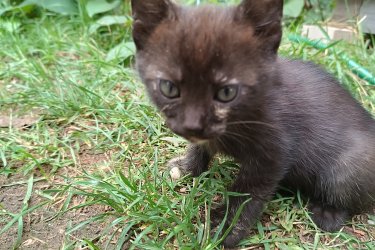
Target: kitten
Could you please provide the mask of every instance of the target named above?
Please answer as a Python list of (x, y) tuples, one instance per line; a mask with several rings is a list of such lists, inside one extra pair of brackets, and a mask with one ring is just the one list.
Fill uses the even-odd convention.
[[(374, 205), (375, 189), (375, 121), (332, 77), (318, 67), (310, 63), (281, 59), (277, 54), (282, 34), (281, 24), (283, 0), (244, 0), (238, 6), (226, 7), (214, 6), (184, 7), (167, 0), (131, 0), (134, 18), (133, 35), (137, 50), (136, 58), (138, 71), (153, 101), (165, 116), (167, 126), (173, 131), (191, 142), (186, 155), (171, 162), (173, 175), (190, 173), (195, 177), (207, 170), (211, 158), (217, 153), (223, 153), (233, 157), (240, 165), (239, 174), (229, 191), (250, 194), (252, 200), (246, 204), (237, 223), (224, 241), (224, 246), (233, 247), (247, 235), (249, 227), (259, 218), (266, 202), (272, 198), (280, 184), (301, 191), (309, 198), (313, 221), (322, 229), (328, 231), (338, 230), (351, 215), (370, 209)], [(247, 197), (229, 197), (229, 225), (239, 207)]]

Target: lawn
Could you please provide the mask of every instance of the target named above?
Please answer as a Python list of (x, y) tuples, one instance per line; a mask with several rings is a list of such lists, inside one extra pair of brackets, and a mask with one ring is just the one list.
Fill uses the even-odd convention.
[[(149, 101), (133, 67), (133, 50), (130, 37), (131, 23), (128, 3), (109, 14), (121, 15), (119, 24), (108, 26), (84, 14), (65, 16), (42, 10), (25, 16), (18, 14), (0, 17), (0, 249), (220, 249), (220, 236), (210, 236), (208, 224), (210, 207), (222, 201), (227, 186), (234, 177), (237, 167), (230, 159), (221, 157), (214, 160), (209, 171), (198, 178), (186, 177), (175, 183), (170, 178), (165, 164), (168, 160), (182, 153), (187, 143), (169, 131), (158, 113)], [(375, 249), (375, 216), (370, 214), (357, 215), (338, 233), (321, 232), (312, 222), (304, 202), (297, 193), (291, 197), (276, 196), (268, 205), (262, 218), (254, 227), (250, 236), (240, 244), (245, 249)], [(286, 28), (280, 52), (283, 56), (314, 61), (336, 76), (369, 112), (375, 115), (375, 87), (353, 74), (339, 54), (344, 53), (371, 71), (375, 73), (375, 50), (360, 38), (351, 43), (343, 42), (333, 43), (330, 54), (325, 50), (317, 50), (306, 45), (291, 43), (286, 34), (301, 30), (299, 24)]]

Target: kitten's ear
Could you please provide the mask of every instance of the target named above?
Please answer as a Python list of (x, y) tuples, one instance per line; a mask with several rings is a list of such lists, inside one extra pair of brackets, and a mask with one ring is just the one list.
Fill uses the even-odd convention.
[(133, 23), (133, 38), (135, 43), (138, 50), (141, 50), (144, 46), (149, 36), (153, 31), (163, 20), (173, 18), (175, 15), (175, 5), (169, 0), (131, 0), (132, 12), (134, 22)]
[(255, 30), (255, 35), (264, 42), (263, 43), (262, 47), (264, 50), (269, 51), (276, 53), (280, 44), (281, 39), (282, 35), (282, 30), (281, 23), (283, 12), (283, 0), (243, 0), (237, 8), (236, 19), (241, 22), (248, 22), (252, 25)]

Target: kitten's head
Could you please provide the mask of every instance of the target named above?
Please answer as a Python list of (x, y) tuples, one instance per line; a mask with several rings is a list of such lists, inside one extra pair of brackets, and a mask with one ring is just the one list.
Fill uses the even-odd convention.
[(225, 133), (231, 122), (249, 119), (260, 110), (259, 104), (266, 87), (272, 78), (273, 66), (281, 38), (282, 0), (244, 0), (240, 5), (231, 7), (208, 6), (196, 7), (181, 7), (168, 0), (132, 0), (132, 5), (134, 21), (133, 28), (133, 36), (137, 49), (137, 67), (141, 77), (147, 88), (152, 99), (157, 106), (165, 115), (168, 126), (176, 133), (192, 141), (196, 141), (212, 139)]

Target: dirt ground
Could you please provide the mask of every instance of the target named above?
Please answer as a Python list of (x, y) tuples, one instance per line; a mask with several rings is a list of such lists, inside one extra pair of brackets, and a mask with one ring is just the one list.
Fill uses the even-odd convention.
[[(44, 206), (23, 217), (24, 228), (22, 242), (20, 249), (61, 249), (62, 246), (74, 241), (74, 237), (81, 238), (94, 239), (99, 236), (105, 225), (92, 223), (91, 225), (75, 233), (68, 238), (65, 233), (69, 226), (75, 225), (101, 212), (105, 211), (105, 207), (91, 207), (75, 211), (71, 211), (59, 217), (53, 219), (53, 217), (58, 211), (58, 206)], [(26, 185), (17, 185), (9, 187), (2, 187), (0, 190), (0, 201), (4, 209), (13, 213), (17, 213), (22, 210), (22, 205), (26, 190)], [(13, 227), (4, 234), (0, 236), (0, 249), (12, 249), (17, 237), (17, 222)], [(30, 207), (36, 204), (43, 202), (43, 198), (39, 197), (34, 194), (31, 199)], [(34, 192), (40, 191), (44, 189), (46, 185), (42, 182), (37, 182), (34, 187)], [(7, 180), (0, 176), (0, 181), (6, 185), (19, 180), (13, 177)], [(0, 228), (3, 228), (11, 218), (0, 218)]]
[[(57, 217), (53, 217), (61, 210), (65, 199), (54, 201), (54, 205), (45, 205), (24, 216), (23, 219), (24, 228), (21, 243), (19, 249), (37, 250), (42, 249), (46, 249), (50, 250), (61, 249), (79, 239), (87, 239), (91, 240), (100, 246), (102, 242), (98, 242), (100, 233), (105, 229), (106, 225), (97, 223), (92, 223), (80, 230), (68, 235), (65, 233), (72, 227), (96, 215), (107, 211), (106, 206), (92, 206), (70, 211)], [(12, 213), (17, 214), (22, 210), (23, 202), (27, 189), (27, 179), (21, 175), (13, 175), (8, 178), (0, 174), (0, 210), (6, 211)], [(58, 177), (54, 177), (47, 181), (43, 180), (34, 182), (32, 195), (28, 206), (29, 208), (48, 200), (37, 194), (42, 191), (62, 184), (62, 179)], [(18, 223), (16, 223), (0, 237), (0, 250), (8, 250), (13, 248), (17, 240), (17, 227)], [(103, 160), (101, 157), (93, 156), (91, 160), (86, 156), (82, 165), (91, 164)], [(0, 214), (0, 231), (12, 218), (9, 216), (5, 216)], [(81, 197), (72, 197), (72, 205), (77, 205), (85, 201)], [(59, 173), (63, 175), (69, 172), (74, 175), (75, 170), (62, 169), (63, 173)], [(111, 222), (108, 221), (107, 225)]]

